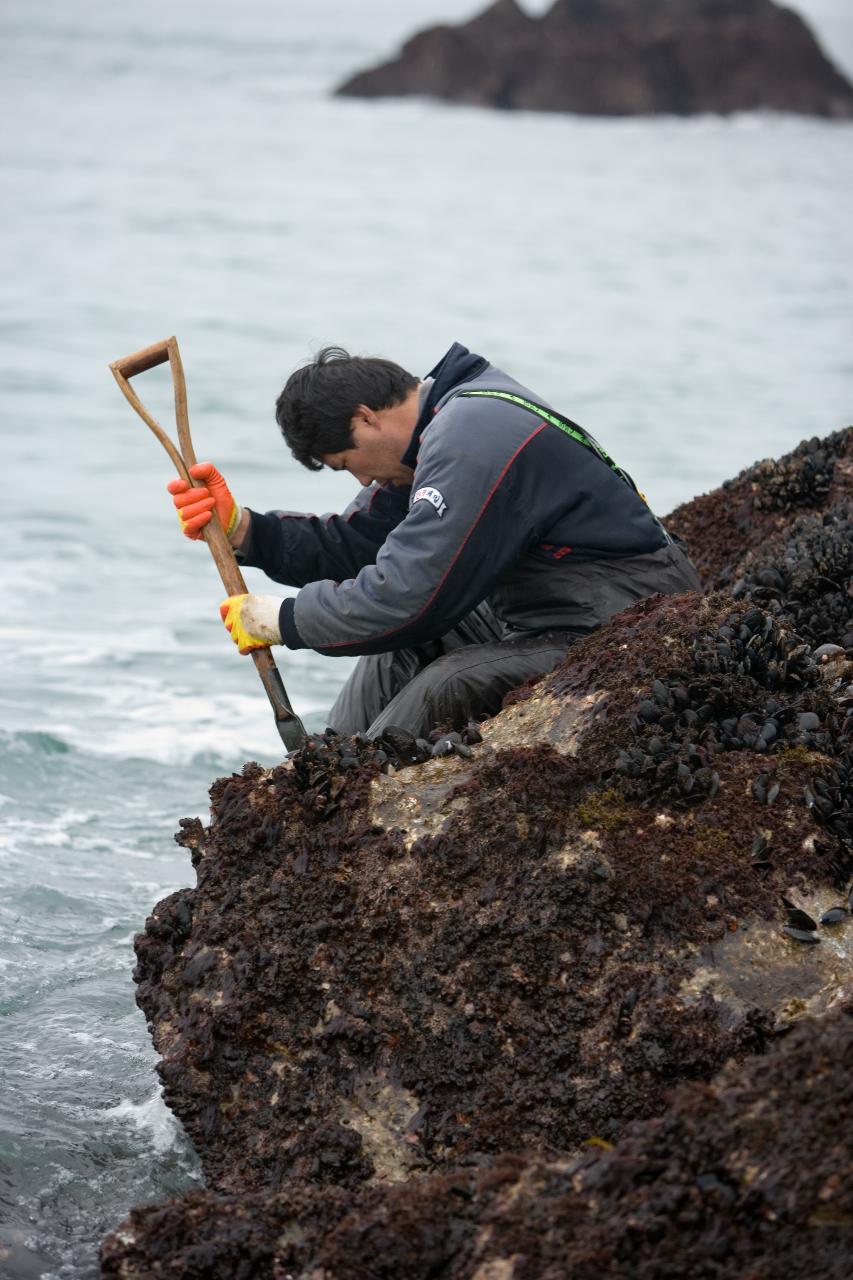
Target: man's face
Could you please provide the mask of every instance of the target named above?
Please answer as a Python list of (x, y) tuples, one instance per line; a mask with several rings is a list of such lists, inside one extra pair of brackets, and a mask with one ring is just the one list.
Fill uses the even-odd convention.
[(353, 444), (351, 448), (337, 453), (323, 455), (321, 461), (335, 471), (347, 470), (363, 485), (388, 482), (404, 485), (411, 484), (414, 472), (400, 461), (409, 444), (418, 414), (418, 393), (416, 389), (400, 404), (387, 409), (373, 410), (361, 404), (351, 420)]

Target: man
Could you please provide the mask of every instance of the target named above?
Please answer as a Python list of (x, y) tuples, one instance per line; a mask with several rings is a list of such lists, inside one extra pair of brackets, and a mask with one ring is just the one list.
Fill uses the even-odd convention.
[(497, 713), (506, 692), (561, 662), (570, 644), (648, 594), (701, 590), (696, 572), (628, 478), (580, 428), (480, 356), (455, 343), (422, 383), (390, 360), (351, 357), (340, 348), (328, 348), (290, 377), (277, 402), (276, 418), (295, 458), (310, 469), (348, 470), (363, 487), (345, 513), (326, 517), (240, 510), (214, 465), (200, 462), (191, 472), (204, 486), (191, 489), (180, 479), (169, 485), (185, 534), (196, 539), (215, 508), (242, 563), (262, 568), (273, 580), (300, 588), (294, 600), (254, 594), (229, 598), (221, 607), (223, 620), (242, 653), (273, 643), (335, 655), (363, 655), (330, 713), (330, 726), (342, 733), (366, 732), (372, 738), (391, 725), (424, 737), (434, 727)]

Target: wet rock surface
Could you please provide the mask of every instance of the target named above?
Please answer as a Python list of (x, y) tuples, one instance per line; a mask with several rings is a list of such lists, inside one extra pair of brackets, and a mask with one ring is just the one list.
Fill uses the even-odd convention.
[(337, 90), (344, 95), (369, 98), (417, 95), (487, 107), (602, 115), (725, 113), (762, 108), (841, 118), (853, 116), (853, 89), (822, 52), (808, 27), (795, 12), (770, 0), (557, 0), (542, 17), (531, 17), (513, 0), (500, 0), (462, 26), (435, 26), (412, 37), (397, 56), (381, 66), (356, 74)]
[[(621, 1144), (589, 1165), (642, 1203), (659, 1226), (671, 1166), (701, 1158), (654, 1144), (687, 1122), (688, 1106), (667, 1110), (673, 1085), (697, 1081), (695, 1100), (727, 1097), (792, 1045), (824, 1044), (823, 1022), (799, 1022), (830, 1017), (853, 978), (853, 930), (849, 894), (853, 865), (853, 667), (845, 647), (853, 605), (840, 528), (849, 517), (851, 430), (751, 469), (717, 494), (680, 509), (670, 522), (702, 549), (702, 569), (712, 593), (644, 600), (574, 647), (560, 669), (508, 699), (506, 711), (481, 725), (439, 726), (430, 743), (321, 737), (271, 772), (254, 765), (213, 785), (211, 825), (186, 820), (177, 839), (190, 851), (199, 883), (160, 902), (137, 941), (139, 1002), (152, 1026), (167, 1103), (184, 1123), (201, 1157), (209, 1190), (137, 1215), (105, 1245), (105, 1275), (220, 1275), (226, 1236), (254, 1260), (246, 1275), (331, 1277), (381, 1275), (508, 1277), (565, 1274), (544, 1247), (539, 1217), (572, 1200), (553, 1249), (566, 1251), (581, 1226), (619, 1275), (622, 1221), (587, 1177), (588, 1144)], [(708, 1181), (685, 1197), (681, 1249), (701, 1216), (738, 1259), (747, 1257), (730, 1208), (746, 1196), (743, 1222), (776, 1221), (709, 1158)], [(822, 1241), (851, 1226), (829, 1188), (827, 1218), (789, 1178), (783, 1118), (776, 1117), (767, 1157), (794, 1222), (816, 1213)], [(724, 1147), (745, 1116), (709, 1101), (701, 1138)], [(346, 1238), (344, 1214), (355, 1214), (353, 1234), (401, 1261), (383, 1271)], [(408, 1231), (437, 1269), (420, 1271), (395, 1252)], [(759, 572), (778, 565), (782, 583), (769, 597)], [(655, 1235), (640, 1233), (652, 1275)], [(193, 1239), (196, 1271), (178, 1269)]]
[(614, 1150), (594, 1140), (577, 1161), (525, 1152), (474, 1160), (448, 1174), (352, 1193), (288, 1186), (268, 1195), (222, 1196), (206, 1190), (161, 1207), (136, 1211), (120, 1236), (113, 1237), (104, 1251), (104, 1275), (223, 1280), (249, 1275), (304, 1280), (362, 1280), (366, 1277), (463, 1280), (597, 1280), (602, 1276), (717, 1278), (727, 1276), (771, 1280), (797, 1274), (813, 1280), (844, 1280), (849, 1274), (849, 1244), (853, 1221), (853, 1143), (847, 1118), (853, 1105), (853, 1011), (848, 1003), (820, 1022), (802, 1021), (766, 1055), (740, 1067), (730, 1063), (711, 1085), (680, 1086), (664, 1116), (632, 1125)]

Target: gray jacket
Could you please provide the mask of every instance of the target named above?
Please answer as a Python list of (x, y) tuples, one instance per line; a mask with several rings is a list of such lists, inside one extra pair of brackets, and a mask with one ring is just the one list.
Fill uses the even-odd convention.
[(375, 484), (363, 489), (343, 514), (319, 517), (279, 512), (252, 515), (251, 538), (242, 558), (278, 581), (302, 588), (296, 597), (283, 602), (280, 619), (283, 640), (290, 648), (311, 648), (323, 653), (353, 655), (390, 651), (441, 637), (482, 601), (487, 599), (508, 635), (558, 629), (578, 634), (589, 632), (628, 605), (655, 592), (670, 593), (702, 589), (686, 554), (671, 541), (640, 495), (594, 452), (530, 410), (499, 399), (461, 397), (461, 390), (500, 390), (551, 407), (484, 359), (455, 343), (436, 368), (404, 462), (415, 470), (411, 487)]

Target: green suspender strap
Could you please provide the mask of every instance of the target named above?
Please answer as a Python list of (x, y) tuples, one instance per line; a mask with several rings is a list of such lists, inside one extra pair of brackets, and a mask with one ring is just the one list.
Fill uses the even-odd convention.
[(494, 390), (468, 390), (455, 393), (459, 396), (470, 397), (489, 397), (501, 399), (518, 405), (535, 414), (556, 427), (598, 456), (605, 463), (626, 483), (636, 492), (640, 492), (628, 473), (619, 467), (594, 438), (570, 420), (550, 410), (511, 393)]
[[(501, 399), (520, 406), (556, 427), (596, 455), (608, 466), (648, 505), (645, 495), (640, 492), (630, 475), (616, 464), (613, 460), (591, 435), (587, 434), (582, 428), (567, 418), (553, 411), (511, 393), (495, 390), (475, 390), (458, 391), (455, 395), (467, 397), (489, 397)], [(655, 522), (661, 530), (668, 542), (672, 541), (671, 536), (658, 518), (650, 511)]]

